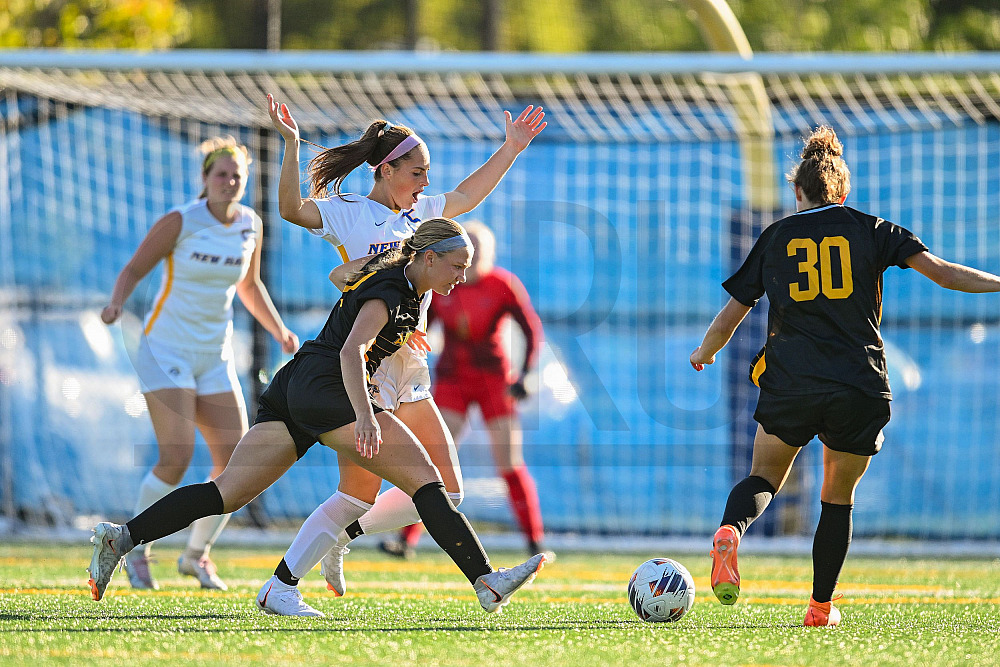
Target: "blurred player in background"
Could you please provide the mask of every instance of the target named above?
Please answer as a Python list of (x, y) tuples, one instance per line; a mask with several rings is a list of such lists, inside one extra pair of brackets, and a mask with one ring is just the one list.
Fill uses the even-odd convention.
[(696, 371), (711, 363), (761, 296), (767, 294), (770, 303), (767, 341), (751, 367), (751, 380), (761, 388), (754, 419), (759, 423), (754, 443), (750, 475), (732, 488), (720, 527), (713, 539), (711, 584), (722, 604), (735, 604), (741, 591), (736, 552), (742, 535), (782, 487), (801, 448), (817, 435), (824, 446), (824, 477), (821, 492), (821, 513), (813, 544), (814, 587), (803, 624), (807, 626), (832, 626), (840, 623), (840, 611), (830, 603), (851, 541), (854, 494), (858, 483), (883, 443), (882, 428), (890, 421), (890, 391), (880, 323), (882, 308), (882, 274), (888, 267), (913, 268), (944, 288), (965, 292), (1000, 292), (1000, 277), (935, 257), (911, 231), (843, 205), (850, 189), (850, 171), (842, 157), (843, 149), (833, 129), (823, 126), (807, 137), (800, 164), (787, 176), (795, 191), (797, 213), (772, 224), (761, 234), (741, 268), (722, 284), (731, 297), (709, 328), (701, 345), (689, 356)]
[[(449, 430), (457, 437), (465, 426), (471, 405), (478, 405), (489, 434), (492, 452), (497, 469), (507, 485), (511, 504), (531, 554), (545, 551), (543, 525), (536, 485), (525, 465), (522, 452), (523, 440), (516, 403), (527, 397), (526, 376), (534, 368), (543, 336), (541, 323), (521, 282), (511, 273), (494, 265), (496, 254), (495, 239), (488, 227), (477, 221), (465, 226), (476, 250), (466, 283), (458, 286), (446, 297), (438, 297), (431, 303), (430, 322), (441, 322), (444, 334), (444, 345), (435, 368), (433, 394)], [(512, 372), (502, 336), (502, 326), (507, 316), (512, 317), (523, 333), (525, 340), (524, 358), (516, 373)], [(402, 530), (398, 540), (385, 540), (380, 547), (386, 552), (406, 558), (411, 556), (422, 531), (419, 523)]]
[[(268, 96), (268, 107), (272, 122), (285, 141), (279, 185), (279, 209), (282, 217), (335, 245), (346, 265), (337, 268), (342, 277), (360, 268), (371, 255), (397, 249), (413, 235), (423, 221), (441, 216), (452, 217), (474, 210), (497, 185), (517, 157), (546, 126), (541, 108), (526, 107), (516, 119), (505, 111), (505, 141), (485, 163), (460, 182), (450, 193), (428, 196), (423, 193), (429, 185), (430, 155), (427, 145), (412, 129), (383, 120), (374, 121), (357, 140), (322, 151), (309, 162), (310, 198), (301, 198), (299, 168), (300, 131), (287, 106)], [(439, 471), (452, 502), (458, 506), (463, 498), (462, 478), (454, 442), (432, 398), (425, 350), (418, 348), (426, 328), (426, 313), (431, 299), (428, 292), (423, 303), (414, 346), (406, 346), (384, 360), (372, 377), (376, 403), (402, 421), (423, 445)], [(350, 542), (361, 534), (392, 531), (420, 520), (410, 496), (395, 488), (378, 495), (371, 509), (345, 529), (330, 522), (325, 502), (306, 519), (276, 572), (285, 584), (294, 585), (320, 562), (329, 588), (338, 596), (347, 591), (342, 564)], [(356, 498), (375, 497), (383, 480), (342, 458), (338, 491)], [(373, 186), (367, 196), (341, 193), (340, 187), (351, 172), (367, 163), (373, 173)]]
[[(211, 139), (201, 144), (203, 191), (198, 198), (169, 212), (156, 222), (116, 280), (110, 302), (100, 315), (107, 325), (119, 320), (125, 302), (139, 282), (162, 260), (165, 264), (161, 288), (147, 317), (135, 364), (157, 439), (158, 461), (141, 482), (135, 515), (176, 488), (182, 479), (193, 456), (196, 428), (202, 433), (212, 455), (212, 479), (225, 468), (239, 439), (248, 429), (247, 411), (236, 373), (232, 343), (232, 304), (234, 293), (288, 355), (298, 348), (298, 338), (284, 326), (259, 275), (263, 228), (261, 219), (253, 210), (238, 203), (244, 194), (250, 161), (246, 148), (229, 137)], [(229, 515), (200, 518), (193, 526), (188, 544), (178, 562), (179, 573), (196, 577), (204, 588), (227, 589), (209, 556), (210, 548), (229, 519)], [(131, 553), (125, 564), (133, 588), (157, 589), (149, 568), (150, 542)]]

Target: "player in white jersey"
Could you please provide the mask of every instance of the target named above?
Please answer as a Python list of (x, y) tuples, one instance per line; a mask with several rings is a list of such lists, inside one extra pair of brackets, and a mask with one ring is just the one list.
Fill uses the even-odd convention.
[[(364, 257), (396, 247), (412, 235), (422, 221), (441, 216), (454, 217), (472, 210), (494, 189), (517, 157), (546, 126), (542, 109), (529, 106), (515, 119), (505, 110), (506, 141), (490, 158), (449, 193), (428, 197), (422, 193), (429, 184), (430, 155), (426, 144), (409, 128), (380, 119), (372, 123), (358, 140), (320, 152), (310, 163), (310, 198), (301, 197), (299, 170), (299, 130), (287, 107), (267, 95), (272, 123), (286, 141), (279, 184), (279, 211), (285, 219), (336, 245), (344, 262), (360, 265)], [(418, 515), (409, 496), (395, 488), (379, 495), (382, 479), (344, 460), (340, 465), (338, 492), (374, 506), (344, 531), (332, 529), (324, 503), (306, 520), (275, 573), (284, 583), (293, 585), (321, 560), (328, 587), (339, 596), (346, 590), (341, 563), (349, 542), (361, 534), (395, 530), (414, 522)], [(380, 406), (393, 412), (417, 437), (438, 469), (450, 498), (457, 506), (463, 498), (462, 480), (455, 444), (430, 394), (430, 376), (424, 351), (406, 347), (383, 361), (372, 380), (377, 388)], [(366, 163), (373, 169), (374, 184), (368, 196), (341, 193), (340, 187), (349, 173)], [(420, 330), (426, 331), (426, 311), (430, 300), (422, 303)]]
[[(238, 203), (244, 193), (249, 161), (246, 148), (230, 137), (212, 139), (202, 144), (204, 189), (199, 198), (170, 211), (156, 222), (118, 277), (108, 306), (101, 312), (104, 323), (111, 324), (120, 318), (124, 304), (138, 282), (162, 260), (165, 264), (161, 287), (147, 316), (135, 364), (157, 439), (158, 461), (141, 482), (136, 514), (178, 487), (193, 455), (196, 426), (209, 446), (213, 462), (212, 479), (224, 469), (240, 437), (248, 430), (248, 416), (235, 369), (232, 345), (232, 301), (235, 294), (288, 354), (298, 349), (298, 338), (284, 326), (260, 278), (262, 223), (255, 211)], [(204, 588), (226, 589), (208, 553), (229, 515), (202, 518), (194, 523), (187, 548), (177, 563), (180, 573), (196, 577)], [(158, 588), (149, 570), (149, 544), (130, 553), (125, 565), (134, 588)]]

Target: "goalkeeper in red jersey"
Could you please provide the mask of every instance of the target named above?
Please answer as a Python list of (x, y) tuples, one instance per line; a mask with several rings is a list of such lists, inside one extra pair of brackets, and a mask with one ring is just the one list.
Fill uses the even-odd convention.
[[(487, 226), (472, 221), (465, 226), (476, 250), (465, 284), (460, 285), (447, 297), (438, 297), (432, 302), (429, 317), (443, 326), (444, 345), (435, 368), (433, 396), (449, 429), (456, 437), (463, 430), (471, 405), (478, 405), (489, 433), (494, 461), (507, 486), (512, 507), (532, 553), (547, 551), (543, 545), (544, 532), (536, 486), (524, 463), (522, 448), (523, 440), (516, 404), (528, 395), (524, 379), (536, 362), (543, 335), (541, 323), (521, 282), (510, 272), (495, 266), (495, 239)], [(524, 360), (514, 372), (502, 340), (502, 323), (507, 316), (513, 317), (525, 336)], [(400, 539), (382, 542), (382, 549), (394, 555), (410, 557), (421, 533), (420, 523), (402, 530)]]

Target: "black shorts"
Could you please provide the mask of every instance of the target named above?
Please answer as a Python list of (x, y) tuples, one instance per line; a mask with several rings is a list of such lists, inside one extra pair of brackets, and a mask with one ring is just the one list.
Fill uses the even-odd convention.
[[(254, 424), (280, 420), (285, 424), (294, 440), (298, 457), (304, 456), (308, 449), (317, 442), (320, 435), (356, 421), (356, 417), (341, 376), (339, 360), (316, 354), (299, 354), (281, 368), (260, 396), (258, 410)], [(374, 413), (382, 412), (382, 408), (373, 404)]]
[(791, 446), (803, 447), (816, 435), (831, 450), (865, 456), (875, 455), (880, 449), (883, 441), (882, 429), (890, 421), (890, 400), (883, 397), (874, 397), (852, 388), (844, 388), (833, 392), (792, 396), (777, 395), (761, 390), (754, 418), (766, 433), (777, 437)]

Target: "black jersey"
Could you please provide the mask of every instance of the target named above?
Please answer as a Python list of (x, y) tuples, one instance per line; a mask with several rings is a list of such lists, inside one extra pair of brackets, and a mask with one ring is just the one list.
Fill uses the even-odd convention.
[(879, 329), (882, 306), (882, 273), (891, 265), (908, 268), (904, 260), (928, 249), (910, 230), (842, 205), (826, 205), (797, 213), (772, 224), (761, 234), (741, 268), (722, 285), (736, 301), (752, 307), (765, 292), (770, 302), (767, 341), (751, 366), (751, 379), (763, 389), (775, 394), (821, 393), (851, 386), (871, 395), (891, 398), (883, 343)]
[(421, 299), (405, 276), (403, 265), (374, 272), (347, 286), (341, 298), (335, 306), (321, 332), (314, 340), (308, 341), (302, 345), (300, 352), (319, 354), (337, 359), (364, 303), (375, 298), (386, 303), (389, 315), (389, 321), (379, 332), (365, 356), (367, 377), (371, 378), (382, 361), (403, 346), (416, 328), (419, 320)]

